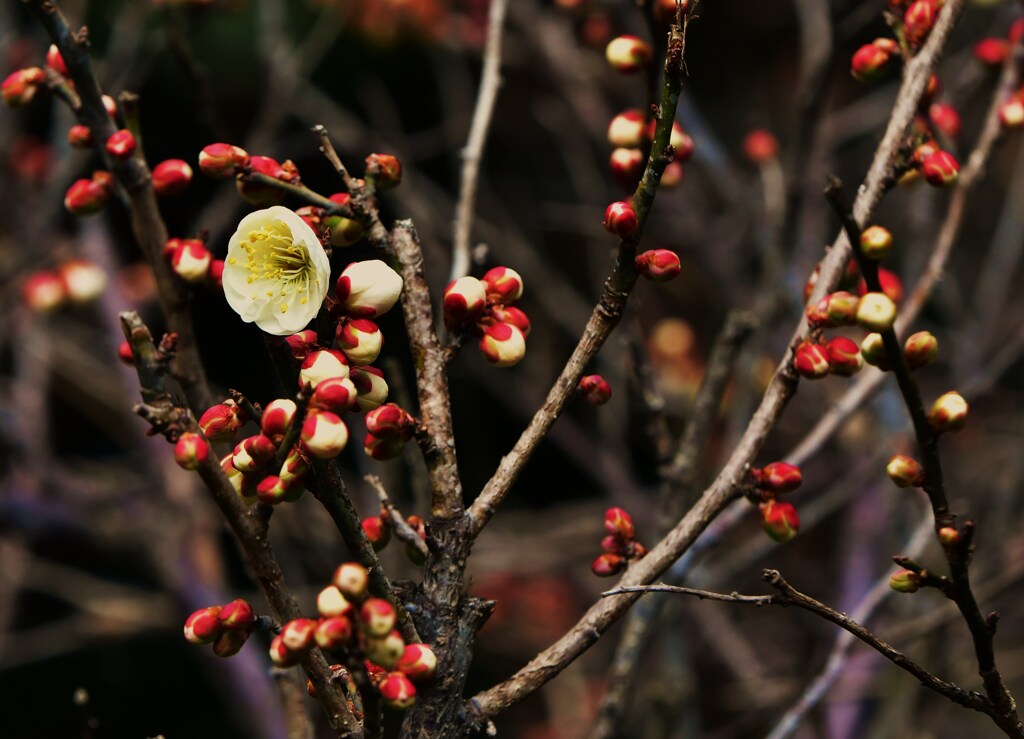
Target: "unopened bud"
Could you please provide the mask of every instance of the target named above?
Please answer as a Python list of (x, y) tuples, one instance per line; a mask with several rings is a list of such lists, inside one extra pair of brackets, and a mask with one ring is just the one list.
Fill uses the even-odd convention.
[[(613, 177), (623, 188), (632, 189), (636, 184), (642, 175), (646, 161), (642, 150), (637, 148), (625, 148), (621, 147), (613, 150), (609, 159), (609, 168)], [(664, 186), (664, 174), (661, 182)]]
[(674, 161), (667, 164), (662, 174), (659, 184), (660, 189), (671, 190), (678, 186), (683, 181), (684, 175), (684, 170), (680, 161)]
[[(922, 163), (922, 173), (928, 183), (937, 187), (948, 187), (954, 185), (959, 175), (959, 165), (955, 158), (948, 152), (940, 150), (925, 157)], [(918, 0), (923, 3), (926, 0)]]
[(211, 606), (193, 612), (187, 619), (184, 625), (184, 637), (190, 643), (199, 645), (213, 642), (222, 631), (223, 627), (219, 619), (220, 606)]
[(309, 403), (310, 409), (329, 411), (335, 414), (340, 415), (348, 411), (354, 406), (357, 393), (355, 386), (349, 378), (336, 377), (325, 379), (317, 384)]
[(42, 271), (31, 274), (27, 277), (22, 285), (21, 294), (26, 305), (32, 310), (39, 313), (48, 313), (56, 309), (63, 304), (66, 298), (66, 287), (64, 281), (56, 272)]
[(799, 488), (802, 483), (802, 471), (798, 466), (785, 462), (777, 461), (767, 465), (760, 470), (759, 487), (772, 492), (781, 494), (790, 492)]
[(876, 332), (882, 332), (891, 328), (896, 319), (896, 305), (886, 294), (879, 292), (871, 292), (863, 296), (859, 302), (856, 315), (858, 324), (864, 328)]
[(348, 361), (342, 352), (331, 349), (321, 349), (309, 353), (300, 365), (299, 380), (300, 387), (309, 387), (313, 389), (322, 381), (334, 378), (350, 378), (350, 370)]
[(479, 343), (479, 348), (487, 362), (497, 367), (507, 367), (515, 365), (523, 359), (526, 350), (525, 337), (520, 329), (513, 325), (504, 323), (496, 323), (484, 328), (482, 337)]
[(367, 430), (376, 437), (383, 439), (399, 438), (407, 440), (411, 437), (413, 430), (413, 420), (409, 413), (396, 404), (392, 403), (387, 403), (367, 413), (365, 419)]
[(385, 523), (379, 515), (362, 519), (361, 525), (366, 536), (375, 551), (380, 551), (386, 547), (391, 538), (391, 529)]
[(246, 631), (250, 629), (254, 623), (255, 619), (251, 606), (243, 599), (237, 599), (222, 607), (219, 614), (219, 618), (223, 627), (229, 630), (242, 631)]
[(946, 546), (950, 546), (960, 542), (961, 536), (959, 532), (956, 528), (950, 526), (939, 528), (937, 535), (941, 543)]
[(128, 366), (135, 366), (135, 361), (131, 345), (128, 341), (124, 341), (119, 344), (117, 353), (119, 360)]
[(64, 199), (64, 206), (72, 214), (78, 216), (85, 216), (97, 213), (101, 210), (109, 199), (110, 193), (106, 187), (92, 179), (78, 179), (67, 190)]
[(1004, 102), (999, 109), (999, 115), (1001, 124), (1007, 128), (1017, 128), (1024, 125), (1024, 98), (1020, 95), (1014, 95)]
[(401, 672), (389, 672), (382, 676), (377, 684), (382, 700), (388, 707), (399, 710), (406, 710), (416, 702), (416, 690), (411, 681)]
[(365, 567), (355, 562), (349, 562), (341, 564), (335, 571), (332, 578), (333, 583), (348, 599), (359, 600), (365, 595), (368, 583), (368, 573)]
[(893, 55), (881, 46), (875, 43), (862, 45), (854, 54), (851, 61), (851, 75), (860, 82), (869, 83), (877, 81), (887, 75)]
[(375, 367), (366, 366), (353, 368), (350, 377), (357, 390), (356, 404), (358, 411), (367, 412), (380, 406), (387, 400), (389, 389), (381, 371)]
[(762, 164), (777, 158), (779, 146), (778, 142), (773, 134), (763, 129), (755, 129), (747, 134), (743, 142), (744, 155), (754, 164)]
[(323, 459), (330, 459), (336, 457), (346, 446), (348, 439), (348, 431), (346, 425), (336, 414), (326, 411), (310, 412), (303, 425), (301, 433), (301, 439), (305, 447), (312, 456)]
[(606, 510), (604, 518), (604, 526), (605, 530), (608, 534), (617, 536), (624, 541), (628, 541), (634, 538), (635, 534), (635, 527), (631, 517), (622, 507), (612, 507)]
[(907, 338), (904, 347), (904, 354), (909, 368), (915, 370), (926, 366), (934, 361), (938, 354), (938, 343), (936, 337), (928, 331), (920, 331)]
[(929, 425), (937, 432), (956, 432), (963, 428), (966, 422), (969, 406), (962, 396), (954, 390), (941, 395), (933, 404), (928, 416)]
[(618, 554), (605, 552), (600, 555), (592, 562), (591, 567), (592, 573), (600, 577), (608, 577), (613, 576), (623, 571), (627, 565), (627, 560), (622, 556)]
[(650, 280), (657, 282), (668, 282), (678, 276), (681, 271), (681, 263), (678, 255), (673, 251), (666, 249), (657, 249), (643, 252), (635, 257), (634, 266), (638, 274)]
[(798, 346), (794, 354), (793, 365), (796, 372), (806, 379), (820, 379), (828, 375), (831, 370), (827, 349), (822, 345), (806, 341)]
[(908, 42), (913, 46), (919, 46), (930, 31), (935, 22), (937, 11), (937, 3), (933, 0), (916, 0), (909, 5), (904, 14), (903, 33)]
[(268, 475), (258, 482), (256, 489), (256, 495), (259, 501), (266, 505), (274, 506), (287, 501), (292, 501), (303, 491), (299, 483), (292, 483), (282, 480), (278, 475)]
[(351, 364), (359, 366), (373, 363), (379, 355), (383, 344), (383, 335), (376, 323), (368, 319), (353, 319), (340, 324), (336, 333), (336, 340), (338, 347), (346, 356)]
[(649, 44), (636, 36), (628, 35), (623, 35), (611, 40), (608, 44), (605, 51), (606, 58), (609, 63), (616, 71), (627, 74), (637, 72), (650, 64), (652, 57), (652, 50)]
[[(356, 243), (364, 237), (364, 229), (358, 221), (338, 214), (329, 214), (324, 217), (324, 224), (330, 229), (332, 246), (340, 248), (346, 247)], [(347, 193), (335, 193), (330, 196), (331, 201), (343, 206), (349, 203), (351, 196)]]
[(106, 289), (108, 281), (105, 271), (95, 263), (84, 259), (74, 259), (61, 264), (59, 268), (60, 277), (64, 281), (66, 297), (73, 303), (88, 303), (100, 297)]
[(386, 600), (379, 598), (370, 598), (364, 602), (359, 612), (362, 626), (365, 633), (370, 636), (382, 637), (386, 635), (394, 628), (397, 617), (394, 607)]
[(531, 325), (530, 320), (526, 313), (519, 308), (514, 306), (505, 306), (495, 305), (489, 307), (488, 312), (489, 317), (498, 323), (507, 323), (519, 328), (525, 337), (529, 336)]
[(608, 140), (611, 145), (617, 148), (630, 149), (638, 149), (643, 145), (645, 138), (645, 121), (643, 112), (632, 108), (617, 115), (612, 120), (608, 129)]
[(153, 168), (152, 175), (155, 193), (159, 196), (165, 196), (174, 195), (184, 191), (193, 178), (193, 171), (188, 163), (180, 159), (170, 159), (159, 163)]
[(872, 365), (883, 371), (889, 371), (891, 367), (881, 335), (877, 333), (872, 333), (867, 335), (861, 343), (860, 348), (862, 357), (867, 363)]
[(367, 433), (364, 442), (364, 453), (371, 458), (380, 461), (385, 461), (395, 459), (401, 456), (405, 446), (406, 440), (400, 437), (386, 438), (380, 438), (371, 433)]
[(384, 262), (379, 260), (367, 260), (350, 264), (342, 273), (335, 286), (335, 295), (342, 309), (349, 315), (355, 317), (374, 318), (385, 313), (392, 308), (401, 295), (403, 285), (402, 278)]
[(389, 190), (399, 186), (402, 179), (402, 167), (398, 158), (390, 154), (370, 154), (366, 159), (366, 170), (368, 175), (375, 168), (377, 189), (381, 191)]
[(863, 254), (870, 259), (878, 261), (883, 259), (888, 256), (891, 252), (893, 244), (893, 239), (891, 233), (885, 228), (878, 226), (871, 226), (862, 232), (860, 240), (860, 249)]
[(119, 161), (124, 161), (131, 157), (134, 153), (137, 147), (137, 143), (133, 134), (128, 129), (121, 129), (112, 134), (107, 140), (105, 144), (105, 149), (112, 158)]
[(274, 457), (276, 453), (275, 443), (267, 436), (261, 434), (246, 438), (236, 445), (232, 455), (232, 464), (238, 471), (246, 473), (259, 471), (267, 465)]
[(264, 435), (277, 443), (287, 432), (297, 410), (297, 404), (292, 399), (277, 399), (267, 404), (263, 411), (260, 422), (262, 431)]
[(864, 362), (857, 343), (845, 337), (835, 337), (825, 345), (831, 372), (840, 376), (852, 376), (861, 370)]
[(308, 651), (314, 646), (315, 632), (317, 624), (314, 620), (303, 618), (290, 621), (282, 626), (280, 635), (284, 645), (288, 650), (302, 654)]
[(191, 432), (186, 432), (181, 435), (175, 445), (174, 450), (175, 462), (185, 470), (196, 470), (208, 456), (208, 446), (205, 439), (199, 434)]
[(436, 672), (437, 658), (430, 646), (421, 643), (406, 645), (396, 668), (414, 682), (429, 680)]
[(611, 386), (604, 378), (599, 375), (588, 375), (581, 378), (578, 387), (579, 392), (587, 403), (591, 405), (598, 406), (603, 405), (609, 401), (612, 395), (612, 390)]
[(925, 473), (923, 467), (914, 459), (906, 455), (898, 454), (891, 457), (886, 467), (886, 471), (891, 480), (900, 488), (922, 486), (925, 480)]
[[(267, 184), (243, 180), (240, 176), (236, 181), (236, 188), (245, 200), (258, 207), (267, 207), (278, 204), (284, 200), (285, 191)], [(253, 172), (284, 181), (289, 181), (295, 178), (283, 165), (273, 158), (261, 156), (250, 156), (248, 162), (248, 166)]]
[(334, 585), (331, 585), (321, 590), (317, 598), (317, 609), (321, 617), (326, 618), (330, 618), (342, 616), (348, 616), (354, 612), (354, 606), (346, 598), (339, 588)]
[(473, 323), (482, 315), (487, 303), (487, 288), (483, 282), (472, 276), (465, 276), (454, 281), (448, 285), (444, 292), (443, 299), (443, 312), (445, 325), (453, 329)]
[(92, 147), (93, 143), (91, 131), (88, 126), (77, 124), (69, 128), (67, 139), (70, 146), (79, 149), (88, 149)]
[(308, 329), (292, 335), (287, 336), (284, 340), (292, 357), (297, 361), (302, 362), (314, 351), (318, 348), (316, 331)]
[(285, 643), (282, 634), (278, 634), (272, 639), (269, 650), (269, 655), (272, 663), (279, 668), (283, 668), (292, 667), (298, 664), (302, 658), (302, 653), (289, 649)]
[(781, 543), (787, 542), (794, 538), (799, 530), (800, 522), (798, 514), (794, 506), (788, 502), (772, 500), (761, 504), (760, 508), (762, 519), (762, 529), (774, 540)]
[(940, 103), (933, 103), (929, 108), (929, 118), (937, 130), (950, 139), (958, 139), (961, 128), (961, 120), (957, 111), (951, 105)]
[(404, 640), (398, 631), (392, 630), (386, 635), (379, 637), (368, 637), (365, 642), (365, 653), (367, 658), (374, 663), (386, 669), (391, 670), (395, 669), (404, 652), (405, 646)]
[(58, 48), (55, 44), (51, 44), (48, 49), (46, 56), (46, 66), (63, 76), (68, 77), (69, 75), (68, 69)]
[(920, 578), (918, 574), (908, 569), (901, 569), (891, 575), (889, 581), (890, 588), (894, 591), (902, 593), (913, 593), (920, 589)]
[(316, 629), (314, 637), (317, 644), (321, 649), (338, 649), (350, 643), (353, 635), (353, 629), (350, 619), (344, 616), (326, 618), (319, 623)]
[(192, 283), (199, 283), (204, 281), (209, 273), (209, 269), (213, 259), (212, 254), (202, 241), (198, 239), (181, 239), (171, 255), (170, 262), (171, 266), (177, 275), (187, 282)]
[(610, 233), (621, 239), (628, 239), (635, 233), (639, 225), (638, 217), (632, 205), (624, 201), (618, 201), (610, 204), (606, 209), (604, 220), (604, 228)]
[(1006, 39), (998, 38), (988, 38), (980, 40), (974, 47), (973, 51), (975, 58), (987, 66), (995, 68), (1002, 67), (1008, 57), (1011, 48), (1010, 44)]
[(233, 435), (243, 424), (246, 419), (243, 410), (232, 400), (225, 401), (208, 409), (199, 419), (199, 425), (204, 435), (211, 441), (223, 441), (230, 440)]
[(198, 157), (198, 164), (201, 172), (205, 175), (214, 179), (226, 179), (235, 175), (250, 160), (247, 152), (239, 147), (224, 143), (216, 143), (207, 146), (202, 149)]
[(36, 93), (45, 81), (45, 72), (39, 67), (28, 67), (14, 72), (7, 76), (0, 85), (0, 96), (7, 106), (13, 108), (25, 106), (33, 99)]
[(524, 289), (523, 279), (515, 270), (502, 266), (491, 268), (486, 272), (482, 279), (486, 289), (487, 299), (489, 303), (507, 306), (515, 304), (522, 296)]
[(249, 637), (249, 633), (244, 631), (232, 631), (228, 630), (220, 634), (213, 644), (212, 650), (215, 655), (222, 658), (226, 658), (234, 655), (238, 653)]

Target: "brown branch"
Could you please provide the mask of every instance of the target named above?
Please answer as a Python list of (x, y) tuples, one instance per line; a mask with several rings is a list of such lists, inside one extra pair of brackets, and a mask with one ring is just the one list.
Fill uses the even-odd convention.
[(467, 274), (470, 266), (470, 241), (481, 158), (501, 81), (500, 73), (502, 36), (508, 0), (492, 0), (488, 12), (488, 26), (481, 79), (467, 143), (462, 152), (462, 166), (459, 192), (454, 223), (453, 257), (449, 280), (455, 280)]
[(178, 380), (194, 413), (200, 414), (212, 404), (203, 366), (198, 351), (191, 314), (190, 292), (162, 256), (163, 247), (168, 238), (167, 230), (159, 210), (151, 183), (151, 174), (140, 151), (125, 162), (110, 161), (104, 151), (104, 144), (117, 128), (102, 103), (102, 92), (92, 69), (86, 28), (74, 34), (55, 0), (24, 0), (58, 48), (64, 60), (81, 102), (80, 106), (73, 110), (79, 121), (89, 127), (97, 149), (107, 162), (117, 181), (127, 193), (130, 206), (133, 233), (156, 278), (159, 300), (169, 331), (178, 334), (178, 351), (172, 367), (173, 376)]
[[(253, 511), (248, 509), (220, 466), (215, 450), (208, 445), (207, 454), (197, 471), (229, 525), (270, 608), (274, 619), (281, 623), (302, 617), (298, 605), (289, 591), (282, 572), (269, 542), (266, 521)], [(132, 344), (145, 401), (143, 408), (147, 417), (157, 430), (177, 428), (178, 433), (186, 422), (194, 429), (195, 423), (186, 410), (177, 407), (163, 388), (159, 373), (158, 356), (149, 332), (135, 311), (120, 314), (126, 337)], [(301, 661), (303, 668), (315, 687), (331, 726), (339, 737), (362, 737), (362, 728), (349, 709), (342, 694), (331, 680), (326, 660), (317, 648)]]
[[(622, 580), (622, 586), (640, 585), (654, 580), (688, 549), (703, 530), (735, 497), (736, 489), (794, 391), (796, 383), (787, 352), (755, 413), (733, 453), (715, 480), (673, 530), (641, 560), (628, 569)], [(593, 644), (639, 597), (631, 594), (624, 597), (596, 602), (567, 633), (506, 681), (480, 693), (471, 699), (470, 710), (480, 719), (490, 718), (533, 692), (557, 674)], [(900, 146), (902, 134), (913, 119), (918, 102), (933, 68), (955, 23), (963, 9), (965, 0), (950, 0), (944, 7), (927, 41), (918, 54), (906, 67), (904, 78), (886, 133), (879, 145), (864, 183), (859, 190), (855, 208), (861, 219), (866, 219), (882, 196)], [(835, 287), (849, 257), (849, 245), (841, 235), (821, 264), (818, 281), (810, 298), (814, 302)], [(794, 348), (807, 334), (806, 321), (802, 320), (789, 345)]]
[(684, 72), (685, 33), (688, 21), (684, 20), (683, 28), (672, 26), (665, 63), (665, 75), (651, 151), (643, 176), (632, 198), (632, 204), (640, 223), (636, 233), (619, 244), (614, 270), (606, 280), (602, 293), (577, 345), (542, 405), (509, 453), (504, 456), (498, 468), (468, 510), (471, 526), (471, 535), (475, 538), (494, 514), (537, 447), (546, 435), (575, 391), (585, 367), (596, 355), (619, 322), (637, 278), (633, 264), (637, 248), (663, 172), (671, 158), (669, 143)]
[(382, 506), (388, 512), (388, 520), (396, 536), (402, 543), (412, 547), (418, 551), (425, 560), (428, 555), (428, 549), (426, 543), (408, 523), (389, 496), (381, 479), (375, 475), (367, 475), (362, 479), (374, 489)]

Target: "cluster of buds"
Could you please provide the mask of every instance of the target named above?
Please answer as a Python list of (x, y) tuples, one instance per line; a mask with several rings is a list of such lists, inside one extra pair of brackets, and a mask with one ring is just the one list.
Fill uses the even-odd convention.
[(284, 190), (246, 179), (247, 174), (256, 173), (291, 184), (299, 184), (300, 174), (295, 164), (289, 160), (281, 163), (271, 157), (259, 156), (250, 156), (243, 148), (227, 143), (214, 143), (203, 148), (198, 155), (198, 165), (201, 172), (212, 179), (222, 179), (235, 178), (238, 191), (252, 206), (265, 207), (280, 203), (285, 197)]
[[(607, 138), (613, 148), (609, 162), (613, 178), (627, 191), (632, 191), (642, 176), (647, 160), (644, 149), (650, 146), (655, 130), (655, 120), (649, 120), (640, 109), (630, 109), (617, 114), (608, 125)], [(692, 156), (694, 149), (694, 142), (677, 121), (674, 120), (669, 142), (672, 149), (672, 160), (665, 168), (660, 183), (661, 188), (671, 189), (680, 183), (683, 177), (682, 164)]]
[(601, 541), (602, 553), (591, 563), (591, 570), (596, 576), (607, 577), (616, 575), (625, 569), (630, 561), (637, 560), (645, 556), (647, 550), (635, 537), (635, 526), (629, 514), (623, 508), (613, 507), (605, 511), (604, 526), (606, 534)]
[(498, 367), (515, 366), (524, 356), (531, 323), (527, 315), (515, 305), (522, 297), (524, 286), (521, 276), (511, 268), (500, 266), (491, 269), (480, 279), (470, 276), (459, 278), (446, 287), (443, 298), (443, 314), (446, 326), (453, 331), (479, 337), (479, 348), (486, 362)]
[(774, 540), (781, 543), (789, 541), (795, 537), (799, 529), (800, 519), (795, 507), (790, 502), (779, 500), (780, 495), (796, 490), (802, 483), (802, 473), (799, 467), (785, 462), (778, 461), (769, 464), (762, 468), (751, 468), (749, 475), (750, 482), (753, 489), (751, 496), (758, 504), (764, 531)]
[(41, 313), (48, 313), (68, 304), (76, 305), (88, 303), (99, 297), (105, 290), (107, 283), (106, 273), (96, 263), (83, 259), (73, 259), (61, 263), (55, 269), (38, 271), (27, 276), (22, 284), (21, 292), (24, 302), (31, 310)]
[(202, 238), (181, 238), (173, 237), (165, 242), (162, 252), (163, 256), (178, 277), (191, 284), (205, 284), (215, 290), (219, 285), (224, 266), (223, 260), (216, 260)]
[[(984, 65), (993, 69), (1001, 69), (1010, 57), (1011, 52), (1014, 46), (1024, 35), (1024, 19), (1019, 18), (1010, 27), (1006, 38), (994, 37), (982, 39), (974, 46), (974, 56)], [(1002, 125), (1007, 128), (1017, 128), (1024, 124), (1024, 86), (1021, 86), (1002, 103), (999, 110), (999, 114)]]
[[(394, 607), (386, 600), (367, 596), (368, 573), (360, 564), (349, 561), (336, 568), (331, 584), (320, 592), (317, 598), (318, 619), (299, 618), (284, 624), (271, 643), (269, 651), (272, 662), (279, 667), (290, 667), (299, 663), (307, 653), (315, 647), (326, 650), (344, 650), (349, 653), (357, 652), (364, 656), (366, 672), (387, 706), (404, 710), (415, 702), (416, 690), (414, 684), (429, 680), (436, 670), (437, 660), (433, 651), (426, 643), (406, 644), (400, 632), (396, 630), (397, 614)], [(315, 695), (314, 686), (307, 684), (310, 694)]]
[[(330, 243), (332, 247), (341, 248), (350, 246), (361, 240), (364, 235), (364, 229), (358, 221), (340, 214), (332, 212), (328, 213), (325, 209), (314, 206), (304, 206), (295, 211), (321, 238), (324, 243)], [(342, 208), (348, 207), (351, 197), (348, 193), (340, 192), (332, 194), (328, 199)]]
[(104, 170), (95, 171), (91, 178), (82, 178), (75, 181), (67, 190), (63, 202), (67, 211), (76, 216), (87, 216), (100, 212), (109, 200), (114, 190), (115, 182), (112, 174)]
[(237, 653), (244, 644), (253, 630), (256, 620), (250, 605), (241, 598), (222, 606), (212, 606), (195, 611), (187, 619), (184, 625), (184, 637), (190, 643), (199, 645), (212, 644), (213, 653), (220, 657), (228, 657)]

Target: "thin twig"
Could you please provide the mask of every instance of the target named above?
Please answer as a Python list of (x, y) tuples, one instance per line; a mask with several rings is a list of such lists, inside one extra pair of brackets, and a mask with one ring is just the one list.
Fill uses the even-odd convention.
[(403, 543), (414, 548), (426, 559), (428, 552), (427, 544), (408, 523), (389, 496), (381, 479), (375, 475), (367, 475), (362, 479), (376, 491), (379, 501), (388, 514), (388, 520), (397, 538)]
[(455, 280), (467, 274), (470, 266), (470, 241), (481, 158), (501, 82), (500, 70), (503, 30), (508, 0), (492, 0), (488, 13), (488, 26), (481, 79), (467, 143), (462, 153), (462, 165), (459, 194), (455, 213), (454, 230), (453, 257), (449, 280)]

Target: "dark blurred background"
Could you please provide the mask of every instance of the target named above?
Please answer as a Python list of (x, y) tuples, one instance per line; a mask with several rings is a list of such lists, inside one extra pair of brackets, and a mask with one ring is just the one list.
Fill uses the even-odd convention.
[[(138, 382), (116, 359), (118, 310), (136, 308), (159, 331), (152, 283), (117, 202), (93, 219), (74, 219), (60, 205), (66, 186), (100, 166), (97, 156), (68, 148), (69, 112), (44, 93), (27, 108), (0, 111), (0, 446), (0, 692), (7, 737), (282, 737), (284, 730), (261, 636), (227, 661), (181, 639), (181, 623), (196, 608), (245, 596), (264, 609), (231, 540), (194, 476), (177, 468), (164, 441), (144, 437), (145, 424), (131, 413)], [(611, 381), (615, 397), (600, 410), (574, 402), (536, 455), (472, 556), (474, 591), (499, 601), (480, 637), (469, 693), (503, 680), (568, 628), (608, 583), (590, 574), (606, 506), (623, 505), (635, 516), (641, 542), (655, 544), (660, 422), (675, 439), (684, 430), (711, 345), (731, 308), (754, 309), (763, 323), (745, 351), (698, 476), (709, 481), (745, 425), (802, 309), (802, 285), (837, 227), (819, 192), (829, 172), (844, 178), (851, 194), (866, 171), (893, 102), (899, 75), (870, 88), (849, 77), (849, 58), (857, 47), (887, 33), (880, 2), (799, 0), (795, 3), (702, 2), (686, 39), (687, 80), (677, 116), (697, 147), (680, 186), (658, 196), (643, 242), (680, 252), (683, 274), (669, 285), (639, 284), (623, 322), (592, 369)], [(412, 217), (425, 246), (428, 276), (438, 292), (447, 283), (459, 170), (479, 79), (488, 0), (234, 0), (206, 2), (61, 2), (73, 24), (87, 23), (104, 91), (138, 91), (147, 160), (194, 159), (203, 146), (220, 140), (297, 165), (307, 186), (326, 194), (341, 189), (308, 128), (322, 122), (355, 172), (370, 151), (394, 153), (404, 164), (404, 184), (381, 200), (386, 219)], [(526, 280), (522, 306), (534, 321), (526, 360), (513, 369), (493, 369), (469, 346), (453, 365), (451, 385), (464, 488), (471, 499), (513, 443), (571, 351), (610, 267), (614, 244), (600, 226), (605, 204), (624, 195), (608, 173), (607, 123), (616, 112), (645, 105), (646, 79), (615, 74), (604, 61), (603, 46), (615, 34), (651, 35), (635, 2), (512, 0), (506, 27), (501, 89), (485, 155), (473, 235), (476, 273), (507, 264)], [(997, 642), (1010, 687), (1022, 690), (1021, 503), (1021, 269), (1024, 152), (1012, 136), (999, 145), (969, 206), (950, 266), (916, 325), (939, 336), (941, 359), (919, 375), (926, 398), (960, 387), (973, 407), (967, 430), (942, 443), (953, 506), (980, 521), (974, 580), (1003, 616)], [(805, 519), (798, 539), (780, 548), (762, 534), (753, 509), (693, 563), (688, 581), (723, 591), (759, 592), (761, 567), (779, 567), (795, 587), (849, 611), (890, 569), (926, 510), (918, 496), (894, 488), (882, 472), (888, 453), (909, 448), (903, 406), (888, 384), (804, 465), (805, 484), (794, 500)], [(623, 737), (764, 736), (822, 668), (838, 632), (807, 614), (671, 601), (641, 656)], [(948, 703), (865, 650), (856, 648), (840, 679), (797, 730), (797, 737), (936, 737), (992, 734), (987, 720)], [(563, 739), (586, 736), (600, 703), (616, 630), (545, 689), (497, 721), (500, 736)], [(962, 161), (974, 145), (998, 75), (973, 59), (971, 47), (984, 36), (1003, 36), (1020, 7), (1006, 2), (970, 4), (940, 66), (941, 98), (961, 112), (962, 133), (949, 147)], [(202, 353), (218, 393), (234, 387), (261, 404), (282, 395), (257, 328), (241, 324), (219, 295), (198, 289), (193, 297)], [(958, 620), (943, 619), (938, 594), (888, 598), (869, 623), (939, 675), (978, 688), (967, 632)], [(347, 553), (322, 510), (308, 497), (275, 513), (272, 531), (277, 554), (305, 610)], [(897, 239), (892, 268), (910, 288), (922, 273), (950, 197), (920, 184), (893, 191), (875, 216)], [(230, 185), (197, 175), (186, 193), (160, 201), (172, 236), (206, 233), (218, 257), (248, 206)], [(21, 299), (25, 278), (73, 257), (89, 258), (108, 271), (109, 286), (95, 302), (40, 314)], [(364, 516), (378, 505), (361, 476), (379, 473), (405, 513), (427, 513), (423, 465), (410, 449), (399, 462), (374, 463), (353, 443), (343, 456), (346, 480)], [(760, 459), (772, 462), (793, 448), (850, 381), (804, 382)], [(0, 72), (43, 63), (48, 41), (19, 2), (0, 4)], [(395, 401), (412, 406), (412, 373), (401, 321), (396, 312), (383, 319), (385, 368)], [(781, 143), (781, 180), (744, 159), (742, 138), (755, 127), (769, 130)], [(416, 569), (393, 544), (383, 559), (395, 577), (417, 578)], [(334, 272), (372, 252), (359, 245), (334, 253)], [(820, 78), (807, 79), (808, 59), (829, 49)], [(921, 556), (939, 562), (933, 545)]]

